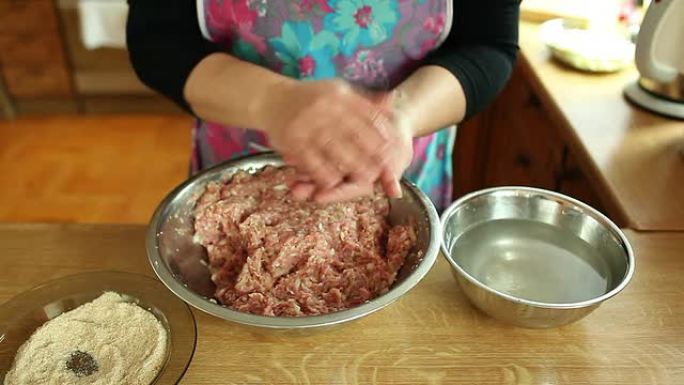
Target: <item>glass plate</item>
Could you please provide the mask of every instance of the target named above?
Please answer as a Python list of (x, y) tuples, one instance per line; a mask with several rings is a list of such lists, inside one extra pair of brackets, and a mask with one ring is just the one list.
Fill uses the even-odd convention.
[(169, 338), (169, 347), (167, 351), (167, 359), (159, 374), (152, 384), (157, 385), (177, 384), (186, 371), (194, 353), (196, 342), (196, 327), (195, 320), (188, 306), (169, 291), (158, 280), (142, 275), (120, 272), (106, 271), (86, 273), (68, 276), (53, 280), (15, 296), (0, 307), (0, 383), (4, 383), (4, 377), (11, 367), (18, 349), (32, 334), (41, 325), (63, 313), (95, 299), (106, 291), (114, 291), (130, 299), (130, 301), (150, 311), (157, 317), (167, 330)]

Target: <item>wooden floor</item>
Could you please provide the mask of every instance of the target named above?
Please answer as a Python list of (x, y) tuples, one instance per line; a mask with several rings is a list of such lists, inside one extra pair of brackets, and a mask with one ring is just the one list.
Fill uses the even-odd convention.
[(110, 116), (27, 118), (12, 121), (0, 120), (0, 222), (13, 222), (147, 223), (156, 206), (169, 190), (187, 177), (190, 148), (190, 118), (181, 116), (134, 116)]

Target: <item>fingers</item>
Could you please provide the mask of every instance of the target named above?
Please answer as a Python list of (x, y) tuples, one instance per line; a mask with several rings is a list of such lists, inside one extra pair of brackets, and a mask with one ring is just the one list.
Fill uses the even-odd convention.
[(304, 173), (299, 173), (299, 172), (295, 175), (294, 179), (296, 182), (307, 183), (311, 183), (313, 182), (312, 178), (308, 175)]
[(318, 203), (325, 204), (335, 202), (347, 201), (364, 196), (371, 195), (373, 192), (373, 183), (366, 183), (351, 181), (345, 182), (331, 189), (324, 190), (317, 192), (314, 196), (314, 200)]
[(345, 175), (357, 168), (362, 160), (363, 162), (363, 155), (352, 145), (347, 141), (343, 139), (333, 139), (319, 145), (326, 160), (333, 167), (341, 173)]
[(359, 115), (347, 120), (349, 127), (347, 133), (347, 140), (350, 148), (354, 149), (356, 153), (354, 156), (355, 168), (344, 171), (350, 171), (350, 176), (352, 180), (362, 182), (375, 182), (379, 179), (382, 165), (386, 163), (391, 152), (391, 139), (393, 130), (391, 120), (386, 112), (379, 108), (368, 103), (366, 113)]
[(296, 184), (291, 188), (291, 192), (294, 198), (301, 201), (308, 200), (312, 198), (316, 190), (316, 185), (312, 183), (301, 182)]
[[(357, 181), (348, 181), (340, 184), (332, 188), (317, 191), (316, 185), (312, 183), (298, 183), (291, 188), (292, 196), (298, 200), (308, 200), (313, 198), (317, 203), (325, 204), (333, 202), (352, 200), (363, 196), (372, 195), (374, 184)], [(399, 180), (389, 171), (386, 168), (381, 175), (380, 181), (383, 189), (389, 198), (401, 198), (403, 194)]]
[(359, 111), (357, 124), (347, 134), (350, 139), (366, 153), (370, 154), (381, 153), (386, 149), (388, 140), (391, 138), (392, 126), (392, 121), (389, 114), (379, 107), (366, 101), (361, 102), (356, 101), (357, 106), (351, 106)]
[[(375, 182), (379, 177), (381, 169), (381, 162), (376, 158), (375, 154), (366, 152), (354, 143), (354, 139), (349, 137), (342, 138), (337, 142), (329, 142), (324, 149), (325, 155), (341, 174), (347, 178), (358, 182), (369, 183)], [(345, 124), (352, 125), (359, 124), (356, 119), (351, 119)]]
[(395, 176), (393, 172), (388, 168), (384, 168), (380, 178), (383, 189), (388, 197), (393, 198), (402, 198), (402, 191), (401, 186), (399, 181), (399, 177)]
[[(329, 109), (317, 117), (311, 117), (307, 123), (317, 125), (317, 132), (309, 143), (303, 146), (299, 145), (299, 153), (295, 156), (300, 159), (295, 163), (313, 178), (316, 183), (323, 189), (328, 189), (337, 184), (345, 177), (356, 181), (368, 183), (376, 181), (379, 177), (385, 151), (387, 140), (382, 139), (371, 118), (368, 114), (372, 113), (370, 106), (365, 104), (365, 115), (351, 110), (348, 102)], [(380, 114), (375, 119), (388, 126), (389, 121), (384, 115)]]
[(301, 169), (306, 173), (311, 176), (318, 185), (324, 188), (331, 188), (341, 182), (344, 177), (337, 168), (326, 159), (320, 152), (315, 149), (306, 150), (299, 158), (302, 160), (295, 165)]
[(294, 103), (281, 128), (270, 133), (273, 137), (272, 144), (277, 151), (283, 153), (285, 162), (297, 168), (300, 173), (307, 176), (309, 180), (295, 180), (291, 183), (293, 196), (298, 199), (312, 198), (326, 202), (338, 199), (345, 200), (372, 192), (373, 183), (380, 182), (389, 196), (400, 196), (399, 177), (390, 177), (391, 173), (382, 170), (392, 168), (392, 159), (397, 159), (396, 132), (391, 105), (393, 97), (391, 93), (375, 94), (356, 92), (335, 82), (312, 82), (304, 84), (298, 89), (305, 97), (301, 103)]

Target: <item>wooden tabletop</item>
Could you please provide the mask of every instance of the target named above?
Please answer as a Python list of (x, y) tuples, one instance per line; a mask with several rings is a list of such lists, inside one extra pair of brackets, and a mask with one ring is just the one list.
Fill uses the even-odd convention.
[(522, 56), (522, 66), (545, 107), (562, 130), (564, 136), (582, 163), (583, 168), (599, 185), (598, 191), (609, 195), (631, 228), (642, 230), (684, 230), (684, 156), (679, 152), (684, 150), (684, 122), (660, 117), (633, 106), (624, 99), (622, 92), (627, 83), (636, 81), (638, 75), (634, 67), (616, 74), (602, 75), (588, 75), (565, 67), (550, 59), (550, 54), (539, 39), (538, 26), (524, 21), (521, 25), (520, 41)]
[[(198, 327), (197, 351), (182, 384), (539, 384), (684, 384), (684, 285), (684, 233), (628, 233), (636, 252), (638, 263), (635, 278), (625, 291), (579, 322), (559, 329), (531, 330), (504, 325), (485, 316), (471, 307), (459, 290), (442, 257), (423, 282), (396, 303), (372, 315), (345, 325), (307, 335), (296, 335), (255, 331), (195, 311)], [(46, 280), (84, 271), (111, 269), (153, 275), (144, 252), (144, 226), (73, 225), (18, 225), (0, 224), (0, 302)]]

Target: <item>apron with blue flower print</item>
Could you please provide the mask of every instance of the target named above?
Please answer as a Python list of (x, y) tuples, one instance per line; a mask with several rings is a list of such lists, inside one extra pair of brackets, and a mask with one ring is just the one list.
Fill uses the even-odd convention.
[[(315, 80), (341, 77), (354, 84), (373, 89), (391, 89), (407, 77), (427, 54), (442, 44), (450, 30), (452, 17), (452, 0), (197, 0), (199, 22), (203, 35), (236, 57), (298, 79)], [(452, 174), (451, 158), (456, 129), (452, 126), (431, 135), (414, 139), (414, 158), (404, 175), (430, 196), (437, 208), (441, 210), (451, 202)], [(247, 128), (227, 127), (198, 119), (193, 131), (193, 172), (208, 167), (227, 159), (268, 150), (268, 139), (263, 133)]]

